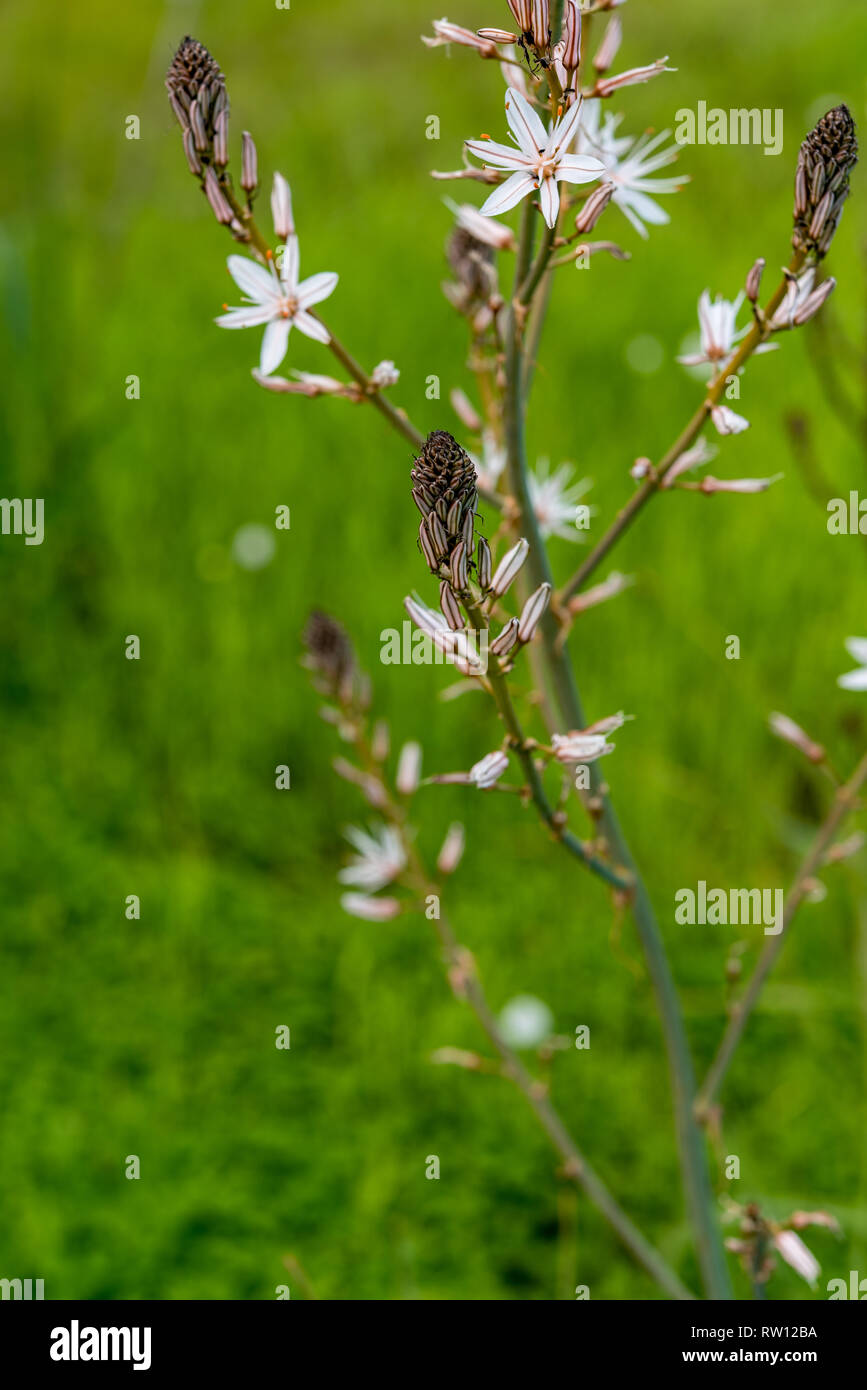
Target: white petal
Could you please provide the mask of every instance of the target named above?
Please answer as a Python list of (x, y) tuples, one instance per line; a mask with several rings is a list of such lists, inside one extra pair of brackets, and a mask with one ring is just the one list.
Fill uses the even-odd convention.
[(260, 303), (272, 302), (280, 297), (280, 287), (273, 274), (249, 258), (238, 255), (230, 255), (227, 261), (229, 272), (240, 289), (252, 299)]
[(517, 169), (524, 170), (535, 166), (538, 162), (538, 155), (533, 160), (518, 150), (495, 142), (485, 141), (466, 141), (466, 147), (468, 151), (491, 166), (506, 169)]
[(287, 239), (282, 253), (280, 271), (280, 278), (285, 289), (290, 296), (294, 297), (297, 292), (300, 262), (300, 252), (298, 239), (296, 235), (291, 235)]
[(310, 338), (325, 344), (330, 343), (330, 334), (325, 325), (301, 309), (294, 317), (294, 324), (300, 331)]
[(536, 180), (529, 174), (519, 172), (510, 176), (503, 185), (494, 190), (482, 206), (481, 211), (484, 215), (492, 216), (501, 214), (509, 210), (536, 188)]
[(556, 167), (556, 176), (558, 180), (566, 181), (572, 183), (584, 183), (596, 180), (605, 172), (605, 166), (598, 160), (590, 156), (580, 155), (562, 156)]
[(296, 299), (300, 308), (305, 309), (326, 299), (334, 290), (338, 282), (338, 274), (331, 272), (322, 272), (309, 277), (297, 286)]
[(576, 100), (554, 128), (547, 142), (547, 152), (552, 153), (558, 150), (566, 151), (573, 139), (577, 130), (581, 113), (581, 103)]
[(554, 228), (559, 214), (560, 204), (560, 197), (558, 185), (554, 178), (545, 178), (542, 183), (540, 189), (540, 200), (543, 216), (549, 228)]
[(223, 315), (217, 317), (215, 321), (218, 326), (230, 329), (236, 329), (256, 326), (266, 323), (274, 317), (275, 310), (273, 305), (256, 306), (233, 308)]
[(847, 650), (854, 660), (863, 665), (867, 665), (867, 638), (851, 637), (846, 640), (845, 645)]
[(854, 671), (845, 674), (839, 677), (837, 683), (841, 688), (858, 691), (867, 690), (867, 667), (861, 667)]
[(507, 121), (512, 132), (524, 153), (536, 158), (540, 150), (544, 149), (548, 140), (548, 135), (540, 118), (520, 92), (510, 86), (506, 94), (506, 113)]
[(285, 357), (291, 325), (291, 320), (284, 318), (279, 318), (268, 324), (263, 335), (260, 357), (260, 372), (264, 375), (269, 375), (278, 367)]

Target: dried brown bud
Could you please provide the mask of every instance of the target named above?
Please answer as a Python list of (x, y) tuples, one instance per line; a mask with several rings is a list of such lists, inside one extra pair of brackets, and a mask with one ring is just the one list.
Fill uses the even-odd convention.
[(497, 286), (493, 247), (478, 239), (465, 227), (458, 225), (453, 229), (446, 246), (446, 256), (458, 282), (453, 300), (460, 309), (466, 310), (489, 298)]
[(821, 259), (829, 248), (841, 216), (842, 208), (849, 192), (849, 175), (857, 160), (858, 149), (854, 122), (846, 105), (842, 104), (823, 116), (801, 145), (795, 183), (793, 246), (797, 249)]
[(182, 128), (192, 130), (196, 150), (207, 159), (212, 157), (218, 118), (225, 112), (227, 120), (229, 104), (224, 79), (219, 66), (204, 46), (188, 35), (181, 43), (167, 72), (166, 83), (170, 102)]
[(356, 671), (356, 660), (352, 643), (344, 628), (330, 615), (315, 609), (311, 614), (304, 632), (303, 638), (307, 653), (307, 665), (323, 678), (323, 683), (328, 692), (346, 701), (350, 696)]
[(472, 545), (473, 521), (477, 499), (475, 466), (469, 456), (448, 431), (436, 430), (429, 435), (411, 472), (414, 499), (423, 517), (422, 530), (426, 533), (422, 548), (431, 570), (442, 564), (448, 565), (451, 557), (462, 540), (466, 549), (460, 553), (461, 557), (469, 555)]

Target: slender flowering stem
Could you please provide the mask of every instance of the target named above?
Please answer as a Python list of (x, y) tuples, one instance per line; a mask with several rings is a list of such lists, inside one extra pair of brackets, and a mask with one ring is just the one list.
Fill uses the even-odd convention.
[[(657, 492), (668, 471), (694, 442), (705, 424), (712, 409), (718, 402), (729, 377), (735, 375), (768, 336), (767, 324), (782, 303), (789, 281), (785, 276), (766, 306), (763, 320), (757, 319), (744, 339), (709, 387), (704, 400), (685, 428), (658, 464), (653, 477), (645, 481), (622, 510), (581, 565), (563, 587), (558, 596), (558, 601), (561, 606), (586, 583), (652, 497)], [(805, 258), (804, 251), (796, 251), (791, 258), (788, 269), (791, 275), (796, 275), (803, 266)]]
[[(654, 910), (607, 797), (601, 796), (598, 775), (591, 766), (591, 781), (602, 805), (600, 824), (615, 860), (634, 876), (631, 904), (661, 1018), (668, 1053), (680, 1154), (688, 1204), (706, 1289), (711, 1298), (730, 1299), (732, 1295), (709, 1176), (703, 1136), (693, 1113), (696, 1080), (680, 1004)], [(504, 408), (508, 476), (520, 523), (530, 544), (528, 563), (532, 584), (552, 583), (550, 565), (529, 496), (524, 428), (523, 363), (520, 321), (520, 290), (527, 276), (531, 253), (532, 221), (526, 204), (516, 264), (515, 296), (507, 311), (505, 334), (505, 364), (506, 386)], [(542, 650), (565, 727), (583, 728), (586, 724), (568, 653), (561, 639), (557, 611), (552, 604), (540, 622)]]
[(828, 816), (818, 832), (810, 849), (799, 868), (786, 899), (781, 931), (769, 939), (743, 995), (734, 1008), (720, 1045), (696, 1100), (696, 1114), (702, 1123), (707, 1120), (750, 1016), (758, 1000), (767, 977), (777, 960), (795, 915), (804, 900), (811, 878), (821, 866), (836, 834), (849, 815), (857, 806), (859, 793), (867, 780), (867, 754), (865, 754), (847, 783), (838, 789)]
[[(542, 819), (559, 843), (593, 873), (617, 889), (629, 893), (633, 887), (631, 877), (600, 859), (585, 847), (577, 837), (567, 829), (548, 799), (533, 754), (533, 744), (526, 739), (512, 701), (505, 676), (500, 667), (498, 659), (492, 654), (489, 658), (487, 676), (491, 691), (509, 737), (510, 745), (520, 760), (526, 776), (531, 797)], [(464, 606), (477, 633), (487, 626), (487, 621), (478, 606), (471, 599), (464, 599)]]

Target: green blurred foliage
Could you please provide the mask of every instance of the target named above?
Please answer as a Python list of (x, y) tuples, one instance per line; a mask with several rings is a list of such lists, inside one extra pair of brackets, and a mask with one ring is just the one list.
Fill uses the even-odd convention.
[[(421, 737), (427, 771), (466, 767), (500, 738), (484, 700), (438, 701), (447, 673), (379, 664), (379, 631), (402, 620), (401, 595), (423, 585), (407, 483), (409, 450), (370, 409), (267, 395), (251, 380), (259, 333), (220, 334), (211, 323), (228, 291), (225, 237), (188, 174), (161, 80), (178, 39), (192, 30), (222, 63), (232, 94), (234, 159), (243, 127), (255, 132), (264, 177), (278, 166), (292, 182), (304, 272), (340, 271), (327, 319), (365, 364), (393, 356), (403, 373), (394, 395), (423, 429), (455, 426), (446, 395), (467, 378), (462, 325), (439, 292), (449, 215), (428, 170), (458, 166), (462, 138), (502, 127), (500, 73), (462, 49), (426, 51), (427, 5), (156, 3), (46, 7), (8, 0), (2, 18), (4, 221), (1, 244), (4, 493), (45, 498), (46, 540), (39, 548), (2, 538), (3, 871), (0, 1275), (44, 1277), (48, 1298), (272, 1298), (292, 1251), (321, 1299), (550, 1299), (589, 1283), (593, 1299), (657, 1297), (591, 1207), (563, 1192), (544, 1138), (507, 1082), (430, 1065), (433, 1048), (479, 1044), (472, 1019), (447, 991), (428, 922), (369, 925), (341, 914), (336, 881), (344, 824), (365, 816), (353, 790), (330, 773), (336, 742), (298, 665), (300, 629), (313, 603), (334, 610), (352, 631), (396, 740)], [(733, 931), (674, 926), (674, 891), (704, 878), (717, 886), (784, 885), (829, 789), (766, 731), (767, 712), (783, 707), (848, 766), (866, 730), (864, 697), (837, 690), (845, 636), (865, 632), (864, 540), (827, 535), (823, 508), (788, 441), (787, 417), (803, 412), (816, 462), (835, 494), (866, 487), (863, 450), (822, 392), (803, 333), (748, 368), (740, 405), (753, 428), (723, 444), (714, 470), (729, 477), (785, 472), (784, 482), (760, 498), (665, 497), (627, 538), (613, 563), (639, 580), (629, 594), (581, 619), (571, 642), (589, 715), (634, 712), (605, 771), (659, 910), (701, 1072), (725, 1019), (724, 967)], [(758, 254), (772, 277), (788, 254), (793, 169), (799, 140), (823, 109), (844, 97), (863, 121), (865, 16), (860, 0), (648, 4), (627, 6), (621, 67), (668, 53), (677, 72), (622, 94), (626, 130), (670, 126), (681, 105), (782, 107), (786, 146), (778, 159), (755, 147), (684, 149), (689, 183), (645, 244), (612, 209), (604, 225), (634, 256), (558, 280), (531, 407), (531, 449), (593, 476), (598, 528), (629, 495), (631, 460), (661, 454), (693, 409), (701, 387), (675, 363), (704, 286), (732, 297)], [(513, 800), (442, 788), (421, 792), (422, 845), (434, 851), (450, 818), (466, 820), (469, 843), (448, 906), (497, 1007), (521, 991), (545, 998), (563, 1034), (589, 1023), (593, 1047), (556, 1058), (554, 1100), (613, 1192), (689, 1281), (697, 1278), (680, 1198), (664, 1052), (642, 961), (628, 920), (613, 931), (606, 891), (555, 851)], [(846, 1233), (811, 1237), (826, 1279), (867, 1267), (864, 1061), (867, 912), (863, 860), (829, 871), (826, 901), (805, 907), (725, 1086), (725, 1152), (740, 1156), (743, 1176), (728, 1190), (783, 1218), (794, 1206), (832, 1210)], [(831, 332), (815, 344), (827, 371), (846, 375), (843, 332), (863, 345), (865, 180), (861, 170), (828, 266), (838, 279)], [(232, 560), (232, 538), (243, 523), (271, 524), (277, 505), (292, 507), (272, 565), (250, 573)], [(661, 369), (641, 376), (626, 365), (627, 344), (650, 333), (664, 349)], [(328, 351), (293, 334), (287, 365), (328, 372)], [(506, 22), (505, 4), (470, 0), (450, 17), (472, 25)], [(785, 1266), (772, 1285), (781, 1299), (810, 1296)], [(576, 548), (554, 541), (554, 565), (565, 579)], [(274, 768), (291, 765), (292, 792), (275, 791)], [(141, 1181), (124, 1179), (125, 1155), (141, 1156)], [(128, 633), (141, 636), (141, 661), (123, 659)], [(123, 917), (128, 893), (141, 895), (141, 921)], [(274, 1049), (277, 1025), (291, 1026), (292, 1051)], [(741, 660), (723, 659), (726, 635), (740, 635)], [(424, 398), (428, 375), (440, 375), (444, 401)], [(424, 140), (427, 115), (440, 116), (440, 143)], [(125, 377), (141, 376), (141, 400), (125, 400)], [(423, 1177), (429, 1153), (441, 1158), (441, 1181)], [(124, 138), (127, 115), (141, 117), (141, 140)], [(753, 929), (744, 960), (749, 970), (762, 940)]]

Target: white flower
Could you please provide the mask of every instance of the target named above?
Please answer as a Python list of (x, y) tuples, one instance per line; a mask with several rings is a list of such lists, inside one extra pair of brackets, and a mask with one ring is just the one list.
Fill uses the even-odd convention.
[(553, 734), (551, 742), (557, 761), (566, 764), (586, 764), (612, 752), (615, 746), (607, 741), (603, 733), (573, 732), (563, 735)]
[(506, 770), (508, 766), (508, 756), (503, 752), (499, 750), (489, 754), (474, 764), (469, 773), (469, 780), (480, 789), (488, 789), (496, 783)]
[(718, 404), (711, 408), (711, 420), (720, 435), (738, 434), (749, 428), (749, 421), (726, 406)]
[(714, 364), (726, 359), (731, 355), (734, 345), (748, 330), (748, 325), (736, 331), (736, 318), (745, 296), (740, 292), (734, 301), (729, 301), (721, 296), (712, 301), (709, 292), (706, 288), (699, 297), (698, 312), (701, 337), (700, 352), (681, 356), (677, 359), (682, 365), (697, 366), (706, 363)]
[[(749, 323), (738, 330), (736, 326), (737, 315), (744, 300), (743, 292), (739, 293), (734, 301), (730, 301), (719, 295), (712, 301), (709, 292), (706, 288), (699, 297), (698, 307), (701, 341), (701, 352), (680, 356), (677, 360), (685, 366), (698, 366), (709, 363), (714, 365), (728, 359), (736, 345), (750, 329)], [(755, 349), (756, 353), (774, 350), (777, 344), (761, 344)]]
[(489, 429), (485, 429), (482, 434), (482, 460), (473, 454), (471, 457), (476, 468), (479, 486), (484, 489), (494, 491), (498, 481), (506, 466), (507, 460), (507, 454), (504, 446), (499, 443), (493, 432)]
[(574, 469), (570, 463), (564, 463), (551, 474), (549, 459), (539, 458), (535, 472), (528, 472), (529, 495), (541, 534), (544, 539), (556, 535), (570, 541), (580, 542), (584, 539), (576, 524), (576, 503), (592, 486), (591, 480), (586, 478), (569, 485)]
[(383, 826), (371, 834), (355, 827), (348, 827), (344, 834), (358, 852), (351, 863), (337, 874), (339, 881), (372, 893), (392, 882), (402, 871), (406, 864), (406, 856), (400, 835), (394, 827)]
[(528, 1049), (538, 1046), (549, 1038), (553, 1030), (554, 1020), (551, 1011), (545, 1003), (534, 996), (522, 995), (514, 998), (505, 1005), (499, 1017), (499, 1026), (502, 1037), (510, 1047), (518, 1049)]
[(377, 364), (373, 370), (370, 379), (372, 384), (378, 389), (383, 389), (396, 385), (401, 374), (392, 360), (386, 359)]
[(215, 321), (220, 327), (234, 329), (266, 325), (260, 356), (259, 371), (266, 376), (275, 371), (285, 357), (290, 329), (294, 323), (304, 335), (326, 344), (331, 338), (324, 325), (306, 311), (332, 294), (338, 282), (338, 274), (329, 272), (318, 273), (299, 283), (299, 261), (298, 238), (293, 235), (288, 238), (283, 252), (280, 272), (273, 266), (267, 269), (248, 258), (238, 255), (229, 256), (227, 263), (232, 278), (248, 298), (250, 305), (230, 309)]
[(516, 171), (489, 196), (480, 211), (484, 215), (496, 216), (508, 211), (529, 194), (538, 191), (544, 220), (551, 229), (556, 225), (560, 204), (559, 181), (583, 184), (597, 179), (605, 168), (595, 156), (567, 154), (577, 132), (580, 115), (580, 102), (575, 101), (549, 133), (526, 99), (511, 86), (506, 92), (506, 117), (517, 147), (513, 148), (490, 141), (467, 141), (467, 149), (491, 167)]
[(658, 196), (677, 192), (687, 180), (686, 176), (650, 178), (656, 171), (673, 163), (678, 157), (678, 148), (675, 144), (660, 148), (670, 133), (667, 129), (652, 136), (645, 134), (635, 138), (615, 134), (621, 117), (607, 112), (603, 121), (600, 100), (594, 99), (584, 103), (579, 141), (579, 149), (597, 155), (604, 165), (606, 180), (615, 186), (612, 198), (635, 229), (644, 239), (649, 235), (644, 224), (663, 225), (670, 221), (669, 214), (652, 199)]
[(867, 638), (859, 638), (853, 637), (846, 640), (846, 647), (853, 659), (860, 664), (858, 668), (839, 677), (837, 682), (839, 686), (845, 689), (862, 691), (867, 689)]

